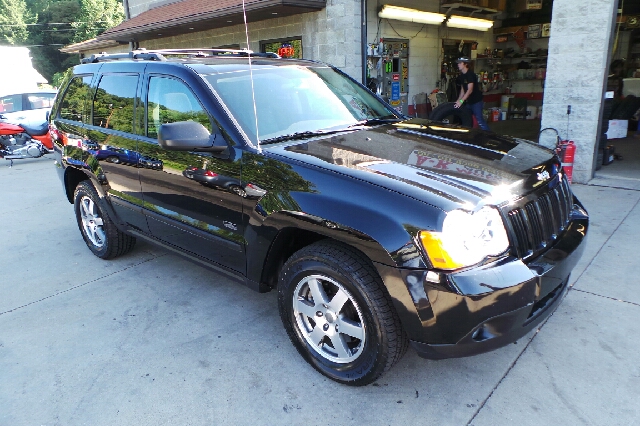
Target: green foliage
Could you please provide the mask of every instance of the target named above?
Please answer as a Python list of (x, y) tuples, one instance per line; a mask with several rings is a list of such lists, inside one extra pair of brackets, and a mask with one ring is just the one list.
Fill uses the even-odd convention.
[(80, 12), (78, 16), (77, 23), (71, 26), (76, 29), (72, 42), (79, 42), (93, 38), (110, 28), (114, 27), (123, 21), (125, 17), (124, 10), (122, 3), (116, 0), (79, 0)]
[(107, 29), (117, 25), (124, 19), (124, 11), (121, 0), (0, 0), (0, 24), (38, 23), (34, 26), (0, 27), (0, 44), (4, 43), (34, 46), (30, 49), (34, 68), (55, 86), (59, 87), (60, 76), (55, 75), (79, 63), (78, 56), (63, 53), (58, 50), (64, 46), (96, 37)]
[(27, 41), (29, 37), (29, 32), (26, 24), (33, 23), (36, 19), (28, 10), (24, 0), (0, 0), (0, 44), (21, 45)]
[(61, 88), (64, 80), (67, 73), (66, 71), (61, 71), (63, 72), (56, 72), (52, 77), (51, 81), (51, 85), (57, 88)]

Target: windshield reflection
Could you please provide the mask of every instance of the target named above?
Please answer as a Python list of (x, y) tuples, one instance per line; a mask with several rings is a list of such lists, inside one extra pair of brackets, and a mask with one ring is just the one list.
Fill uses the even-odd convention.
[[(347, 77), (326, 66), (309, 67), (294, 65), (288, 66), (253, 66), (253, 86), (249, 69), (224, 72), (204, 76), (232, 114), (251, 141), (263, 141), (300, 132), (310, 132), (341, 129), (368, 120), (399, 118), (398, 114), (372, 94)], [(254, 98), (257, 117), (258, 128), (256, 132), (256, 119), (253, 102)]]

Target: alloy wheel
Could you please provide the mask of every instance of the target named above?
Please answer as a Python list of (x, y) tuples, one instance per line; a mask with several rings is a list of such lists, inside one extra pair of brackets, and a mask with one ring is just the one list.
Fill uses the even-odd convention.
[(105, 244), (105, 233), (103, 227), (103, 220), (100, 215), (100, 212), (91, 198), (87, 196), (82, 196), (80, 203), (80, 210), (82, 225), (85, 234), (94, 246), (101, 247)]
[(337, 363), (349, 363), (357, 359), (362, 353), (365, 345), (366, 337), (365, 326), (360, 308), (351, 294), (338, 282), (326, 276), (320, 275), (312, 275), (304, 278), (297, 285), (293, 295), (293, 305), (294, 315), (300, 332), (309, 345), (317, 354), (330, 361)]

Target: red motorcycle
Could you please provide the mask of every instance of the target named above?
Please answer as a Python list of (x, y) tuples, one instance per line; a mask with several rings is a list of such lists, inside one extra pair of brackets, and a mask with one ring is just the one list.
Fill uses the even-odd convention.
[(49, 132), (48, 123), (45, 122), (36, 126), (24, 124), (13, 124), (0, 120), (0, 157), (10, 161), (12, 167), (14, 159), (37, 158), (51, 152), (53, 148), (52, 140)]

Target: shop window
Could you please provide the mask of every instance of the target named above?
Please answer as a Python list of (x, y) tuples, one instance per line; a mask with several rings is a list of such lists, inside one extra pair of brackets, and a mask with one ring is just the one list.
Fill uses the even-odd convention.
[(275, 40), (261, 41), (261, 53), (276, 53), (283, 57), (301, 59), (302, 57), (302, 38), (296, 38), (294, 39), (279, 39)]

